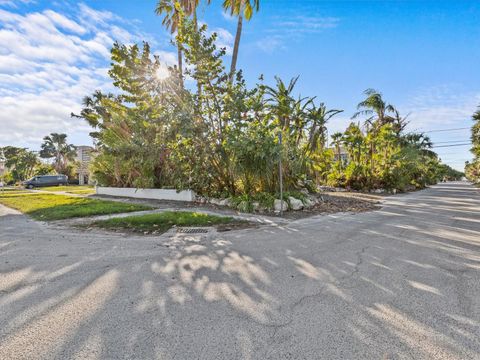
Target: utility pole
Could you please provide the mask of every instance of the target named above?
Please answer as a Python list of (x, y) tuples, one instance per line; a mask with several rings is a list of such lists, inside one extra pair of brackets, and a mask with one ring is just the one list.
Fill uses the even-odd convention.
[(280, 212), (280, 216), (283, 216), (283, 180), (282, 161), (282, 133), (283, 132), (279, 131), (278, 135), (280, 152), (279, 150), (279, 175), (280, 195), (280, 202), (281, 206)]

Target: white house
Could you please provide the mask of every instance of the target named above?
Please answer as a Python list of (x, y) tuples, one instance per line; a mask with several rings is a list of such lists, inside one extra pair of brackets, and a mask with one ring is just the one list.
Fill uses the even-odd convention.
[(91, 183), (89, 167), (90, 162), (94, 148), (90, 146), (76, 146), (77, 154), (76, 160), (79, 164), (78, 171), (79, 184), (82, 185)]
[(5, 158), (3, 150), (0, 150), (0, 177), (2, 177), (6, 171), (6, 158)]

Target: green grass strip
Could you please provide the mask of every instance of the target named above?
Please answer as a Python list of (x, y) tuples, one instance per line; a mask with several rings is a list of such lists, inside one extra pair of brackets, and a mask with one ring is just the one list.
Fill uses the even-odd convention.
[(65, 192), (75, 194), (94, 194), (96, 189), (92, 186), (84, 185), (70, 185), (68, 186), (54, 186), (35, 188), (38, 190), (50, 191), (55, 192)]
[(45, 221), (66, 219), (77, 217), (82, 217), (146, 210), (152, 209), (151, 207), (137, 204), (132, 204), (110, 201), (56, 194), (26, 192), (28, 191), (18, 192), (10, 192), (0, 193), (0, 203), (4, 205), (18, 210), (30, 216), (35, 219)]
[(239, 221), (229, 217), (218, 216), (195, 212), (181, 211), (165, 211), (165, 212), (135, 216), (131, 216), (98, 221), (93, 223), (94, 226), (109, 229), (127, 229), (132, 231), (145, 232), (151, 232), (162, 233), (174, 226), (182, 227), (207, 226), (211, 226), (223, 224), (235, 223)]

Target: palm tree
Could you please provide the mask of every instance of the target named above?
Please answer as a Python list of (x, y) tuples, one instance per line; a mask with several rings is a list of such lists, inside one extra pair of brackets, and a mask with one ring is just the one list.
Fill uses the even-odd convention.
[(397, 135), (398, 136), (400, 135), (409, 123), (410, 122), (406, 119), (410, 116), (410, 112), (404, 117), (401, 116), (398, 110), (395, 109), (394, 113), (395, 113), (393, 124), (393, 128)]
[(345, 146), (348, 153), (350, 159), (357, 164), (361, 163), (362, 148), (364, 147), (365, 141), (365, 137), (362, 132), (359, 125), (352, 122), (347, 128), (342, 137), (342, 142)]
[(243, 23), (243, 16), (248, 22), (251, 18), (254, 10), (257, 11), (259, 10), (260, 0), (224, 0), (223, 7), (225, 10), (229, 10), (231, 15), (238, 16), (237, 27), (232, 57), (230, 72), (230, 79), (232, 80), (236, 70), (236, 66), (241, 35)]
[(471, 151), (474, 155), (476, 159), (480, 159), (480, 106), (477, 111), (473, 114), (472, 119), (474, 121), (474, 125), (472, 126), (471, 133), (472, 148)]
[(371, 135), (372, 139), (370, 141), (370, 170), (372, 174), (374, 170), (374, 156), (375, 150), (374, 139), (380, 127), (386, 124), (394, 124), (396, 120), (395, 117), (388, 115), (390, 113), (396, 115), (398, 112), (393, 105), (386, 103), (383, 99), (381, 93), (373, 89), (368, 89), (363, 92), (367, 97), (357, 105), (357, 112), (352, 117), (352, 119), (362, 115), (369, 116), (365, 121), (367, 128), (372, 129)]
[(342, 110), (333, 110), (335, 109), (328, 110), (323, 102), (318, 107), (311, 101), (311, 106), (307, 112), (307, 118), (311, 124), (309, 132), (309, 147), (310, 151), (314, 152), (319, 148), (323, 148), (327, 140), (327, 129), (326, 125), (329, 120), (334, 116), (344, 111)]
[(269, 97), (267, 99), (268, 106), (277, 119), (282, 130), (290, 130), (290, 123), (297, 107), (301, 100), (295, 100), (292, 95), (295, 86), (298, 79), (298, 76), (291, 79), (288, 85), (284, 83), (282, 79), (278, 77), (275, 77), (276, 83), (276, 87), (264, 86), (265, 92)]
[[(181, 4), (176, 0), (159, 0), (156, 6), (155, 12), (158, 16), (163, 15), (162, 25), (164, 25), (170, 32), (172, 34), (176, 32), (181, 23), (182, 18), (183, 14), (182, 13)], [(182, 48), (180, 43), (177, 38), (176, 44), (177, 46), (177, 52), (178, 70), (180, 81), (181, 86), (183, 87), (183, 63)]]
[(335, 145), (336, 153), (336, 159), (339, 163), (341, 168), (342, 164), (341, 153), (341, 146), (343, 139), (343, 133), (339, 132), (337, 132), (331, 135), (331, 136), (334, 147)]
[(352, 119), (362, 115), (369, 116), (365, 121), (367, 125), (371, 126), (373, 128), (377, 127), (384, 125), (388, 123), (394, 123), (396, 119), (392, 116), (388, 115), (390, 113), (396, 115), (398, 113), (394, 106), (386, 103), (382, 98), (382, 94), (377, 91), (373, 89), (368, 89), (363, 92), (367, 97), (357, 105), (357, 111), (352, 117)]
[(66, 140), (67, 136), (66, 134), (51, 133), (50, 135), (43, 138), (44, 143), (41, 145), (40, 158), (54, 158), (54, 163), (53, 165), (58, 174), (66, 170), (69, 161), (73, 161), (76, 155), (76, 149), (74, 145), (68, 144)]
[(435, 157), (437, 156), (435, 152), (431, 150), (433, 144), (429, 137), (423, 133), (409, 133), (402, 137), (402, 141), (404, 145), (409, 145), (417, 150), (423, 155), (431, 157)]
[[(171, 34), (175, 33), (181, 24), (182, 16), (184, 15), (189, 16), (193, 16), (193, 18), (195, 29), (197, 29), (197, 18), (196, 11), (199, 5), (199, 0), (159, 0), (154, 11), (158, 15), (164, 15), (162, 23), (170, 32)], [(180, 43), (177, 38), (177, 47), (178, 69), (181, 85), (183, 88), (183, 63), (182, 48)], [(206, 0), (208, 5), (212, 0)]]

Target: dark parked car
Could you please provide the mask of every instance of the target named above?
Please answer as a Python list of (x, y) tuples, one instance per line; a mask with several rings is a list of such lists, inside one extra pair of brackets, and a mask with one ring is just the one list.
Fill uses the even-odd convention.
[(39, 175), (41, 176), (36, 176), (31, 179), (26, 181), (23, 183), (25, 187), (30, 189), (36, 187), (64, 185), (68, 185), (68, 177), (65, 175)]

